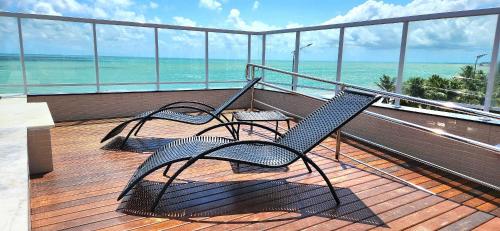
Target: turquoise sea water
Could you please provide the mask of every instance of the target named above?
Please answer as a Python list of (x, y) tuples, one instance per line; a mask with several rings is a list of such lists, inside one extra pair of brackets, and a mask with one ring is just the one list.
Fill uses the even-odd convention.
[[(89, 56), (56, 56), (26, 55), (25, 60), (27, 83), (39, 85), (48, 84), (87, 84), (87, 86), (30, 86), (28, 90), (30, 94), (82, 93), (96, 92), (96, 76), (94, 58)], [(101, 91), (141, 91), (156, 90), (156, 70), (154, 58), (106, 57), (99, 57), (99, 80), (102, 84)], [(160, 90), (197, 89), (205, 88), (205, 60), (199, 59), (160, 58), (160, 82), (165, 83), (160, 85)], [(342, 67), (342, 81), (366, 87), (376, 88), (375, 83), (383, 73), (393, 77), (397, 75), (398, 63), (350, 62), (343, 62)], [(238, 81), (244, 80), (246, 60), (233, 60), (209, 59), (209, 82)], [(19, 57), (14, 55), (0, 55), (0, 93), (23, 92), (23, 87), (7, 85), (23, 84)], [(405, 63), (404, 79), (417, 76), (428, 77), (433, 74), (438, 74), (445, 77), (455, 76), (465, 64), (425, 63)], [(301, 61), (298, 71), (330, 80), (335, 80), (337, 63), (333, 61)], [(284, 84), (291, 84), (291, 77), (266, 71), (265, 75), (266, 81)], [(266, 65), (287, 70), (292, 70), (292, 61), (284, 61), (268, 60)], [(209, 83), (209, 88), (216, 88), (239, 87), (242, 83)], [(306, 80), (300, 80), (298, 85), (332, 88), (334, 87), (320, 83)], [(115, 83), (128, 84), (126, 85), (106, 85)], [(485, 66), (480, 68), (486, 71)]]

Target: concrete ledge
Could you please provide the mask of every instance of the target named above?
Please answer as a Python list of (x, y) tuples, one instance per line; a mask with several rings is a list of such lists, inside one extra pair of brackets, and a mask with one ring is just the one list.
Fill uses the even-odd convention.
[(0, 204), (0, 226), (2, 230), (30, 230), (30, 206), (29, 197), (30, 199), (29, 186), (27, 144), (27, 132), (25, 127), (15, 127), (13, 128), (0, 128)]

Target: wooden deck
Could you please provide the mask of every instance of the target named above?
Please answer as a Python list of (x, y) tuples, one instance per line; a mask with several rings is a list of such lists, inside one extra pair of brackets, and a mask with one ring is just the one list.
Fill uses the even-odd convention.
[[(277, 169), (265, 169), (242, 165), (238, 171), (235, 166), (227, 162), (202, 160), (183, 173), (162, 199), (160, 211), (155, 217), (135, 216), (148, 213), (144, 208), (166, 180), (160, 171), (147, 179), (121, 202), (116, 199), (133, 172), (148, 156), (143, 144), (154, 145), (169, 140), (150, 137), (187, 137), (207, 126), (193, 126), (163, 121), (148, 123), (139, 135), (143, 141), (132, 140), (131, 151), (115, 151), (112, 144), (103, 147), (98, 141), (117, 124), (116, 120), (59, 123), (52, 131), (54, 171), (42, 177), (31, 179), (31, 209), (33, 230), (96, 230), (171, 230), (230, 230), (234, 229), (251, 230), (275, 229), (280, 230), (327, 230), (340, 229), (363, 230), (373, 229), (450, 230), (500, 230), (500, 193), (459, 178), (388, 153), (351, 141), (342, 144), (342, 152), (432, 191), (435, 195), (410, 187), (390, 178), (376, 173), (341, 156), (341, 163), (333, 161), (334, 153), (322, 147), (316, 147), (309, 155), (327, 174), (336, 188), (342, 202), (340, 208), (336, 206), (326, 186), (317, 172), (309, 173), (301, 162), (296, 162), (287, 168)], [(253, 135), (245, 135), (245, 139), (264, 139), (272, 136), (257, 129)], [(335, 140), (329, 139), (322, 144), (335, 148)], [(221, 135), (225, 132), (221, 130), (211, 134)], [(179, 168), (179, 163), (171, 168)]]

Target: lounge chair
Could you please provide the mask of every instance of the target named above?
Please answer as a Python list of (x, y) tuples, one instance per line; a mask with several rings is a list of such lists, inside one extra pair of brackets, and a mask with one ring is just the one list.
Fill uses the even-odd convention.
[[(214, 119), (215, 119), (222, 123), (229, 122), (231, 121), (221, 113), (226, 109), (251, 88), (261, 79), (259, 78), (255, 78), (249, 82), (232, 96), (216, 108), (203, 103), (191, 101), (181, 101), (168, 104), (156, 110), (144, 112), (129, 120), (123, 122), (111, 130), (101, 141), (101, 143), (119, 134), (126, 128), (128, 124), (134, 121), (138, 121), (132, 128), (127, 135), (122, 141), (121, 149), (134, 131), (136, 136), (146, 122), (155, 119), (169, 120), (189, 124), (199, 125), (207, 123)], [(190, 110), (203, 113), (200, 115), (195, 115), (172, 111), (176, 109)], [(226, 126), (230, 133), (234, 136), (235, 131), (234, 127)]]
[[(224, 126), (224, 124), (219, 124), (208, 128), (191, 137), (177, 140), (158, 149), (138, 168), (118, 198), (120, 200), (140, 181), (146, 176), (158, 169), (166, 167), (164, 174), (165, 176), (171, 164), (182, 161), (187, 161), (171, 176), (155, 199), (151, 210), (154, 211), (167, 188), (179, 174), (199, 159), (214, 159), (270, 168), (275, 168), (287, 166), (302, 158), (310, 173), (308, 164), (313, 166), (320, 174), (326, 182), (336, 202), (341, 204), (332, 185), (324, 173), (306, 154), (325, 139), (380, 98), (380, 96), (348, 90), (344, 90), (313, 112), (284, 134), (259, 124), (253, 125), (273, 132), (280, 136), (275, 142), (256, 140), (239, 141), (221, 137), (199, 136), (210, 130)], [(230, 124), (250, 124), (243, 122), (231, 122)]]

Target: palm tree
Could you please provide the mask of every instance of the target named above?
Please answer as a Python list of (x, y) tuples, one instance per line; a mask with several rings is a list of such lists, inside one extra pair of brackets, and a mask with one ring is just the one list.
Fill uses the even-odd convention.
[(452, 96), (447, 94), (450, 90), (450, 81), (447, 79), (443, 78), (438, 75), (435, 74), (425, 81), (425, 92), (424, 94), (426, 99), (441, 100), (448, 100), (448, 96)]
[[(378, 82), (375, 82), (375, 83), (381, 90), (389, 92), (394, 92), (395, 90), (395, 83), (396, 79), (389, 76), (385, 74), (383, 74), (382, 77), (380, 77)], [(391, 102), (391, 99), (385, 96), (382, 102), (384, 103), (388, 103)]]
[(467, 65), (462, 67), (457, 81), (460, 82), (460, 93), (456, 97), (456, 101), (458, 102), (470, 104), (483, 104), (486, 90), (486, 75), (482, 69), (474, 73), (474, 69), (472, 65)]
[(404, 93), (408, 95), (421, 98), (425, 98), (425, 79), (424, 79), (420, 77), (415, 77), (408, 79), (405, 83)]
[[(425, 79), (424, 79), (420, 77), (413, 77), (404, 82), (404, 94), (416, 97), (423, 98), (425, 97)], [(421, 105), (417, 103), (410, 102), (406, 102), (401, 104), (416, 107), (420, 107)]]

